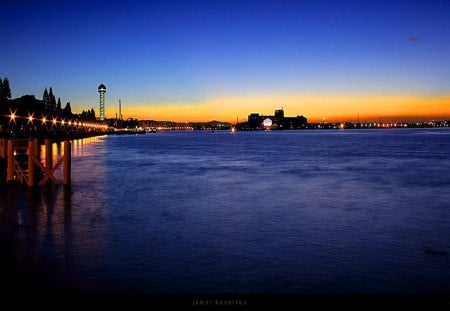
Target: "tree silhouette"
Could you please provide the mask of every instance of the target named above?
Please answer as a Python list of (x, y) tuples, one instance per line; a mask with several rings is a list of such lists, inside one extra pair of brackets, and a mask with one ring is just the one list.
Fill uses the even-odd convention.
[(58, 99), (56, 108), (56, 112), (58, 115), (61, 114), (62, 110), (61, 101), (59, 96)]
[(67, 103), (64, 109), (63, 110), (63, 116), (68, 117), (72, 117), (72, 114), (70, 102), (67, 102)]
[(53, 93), (52, 87), (50, 87), (49, 92), (49, 99), (48, 108), (48, 112), (55, 112), (56, 110), (56, 102), (55, 95)]
[(5, 77), (2, 82), (2, 79), (0, 79), (0, 100), (3, 101), (10, 99), (11, 99), (11, 93), (10, 86), (8, 78)]
[(94, 108), (91, 108), (91, 115), (90, 116), (92, 120), (95, 120), (96, 119), (95, 112)]
[(49, 95), (47, 88), (45, 88), (43, 95), (43, 100), (42, 98), (43, 104), (45, 111), (48, 111), (49, 104), (50, 100)]

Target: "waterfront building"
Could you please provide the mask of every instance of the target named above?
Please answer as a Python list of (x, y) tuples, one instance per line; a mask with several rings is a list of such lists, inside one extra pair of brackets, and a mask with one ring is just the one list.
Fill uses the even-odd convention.
[(246, 128), (251, 130), (264, 129), (299, 129), (303, 129), (307, 128), (307, 118), (303, 116), (289, 117), (285, 117), (283, 108), (278, 110), (275, 110), (274, 115), (261, 115), (258, 113), (252, 113), (248, 116), (248, 120)]

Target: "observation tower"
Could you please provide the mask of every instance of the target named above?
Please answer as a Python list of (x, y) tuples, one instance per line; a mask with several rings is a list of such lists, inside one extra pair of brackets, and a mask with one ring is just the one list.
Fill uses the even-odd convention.
[(100, 84), (102, 85), (99, 85), (98, 90), (100, 96), (100, 100), (99, 117), (100, 121), (104, 121), (105, 117), (104, 103), (105, 99), (106, 87), (104, 84)]

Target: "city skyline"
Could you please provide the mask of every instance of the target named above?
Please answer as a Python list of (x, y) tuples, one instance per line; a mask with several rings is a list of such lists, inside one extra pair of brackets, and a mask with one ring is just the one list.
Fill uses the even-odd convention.
[(13, 98), (28, 94), (41, 98), (44, 87), (51, 87), (62, 102), (70, 102), (74, 111), (99, 108), (97, 88), (100, 83), (106, 84), (105, 117), (112, 118), (118, 113), (118, 104), (121, 99), (123, 116), (144, 119), (183, 121), (207, 121), (215, 119), (231, 122), (244, 119), (252, 112), (269, 113), (281, 107), (290, 115), (304, 115), (311, 121), (395, 120), (448, 119), (450, 115), (450, 62), (446, 54), (450, 46), (450, 4), (445, 1), (378, 2), (364, 5), (356, 1), (280, 1), (217, 2), (197, 1), (105, 2), (85, 3), (46, 1), (42, 3), (23, 1), (3, 3), (0, 14), (3, 43), (0, 48), (3, 63), (0, 69), (0, 77), (10, 79)]

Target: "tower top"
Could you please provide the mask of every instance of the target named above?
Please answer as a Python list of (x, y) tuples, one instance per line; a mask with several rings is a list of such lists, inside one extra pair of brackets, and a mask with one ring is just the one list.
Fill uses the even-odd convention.
[(106, 92), (106, 87), (103, 83), (99, 85), (98, 90), (100, 92)]

